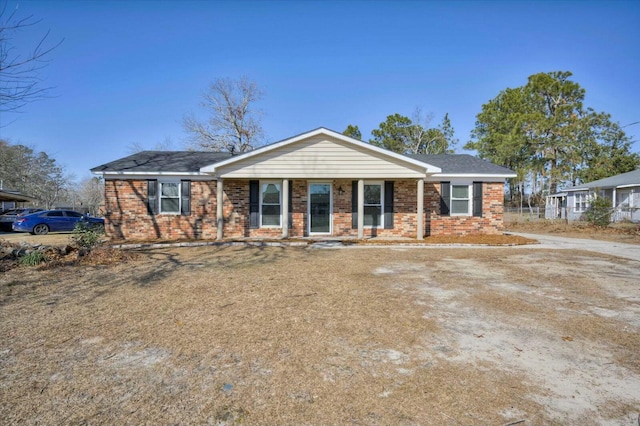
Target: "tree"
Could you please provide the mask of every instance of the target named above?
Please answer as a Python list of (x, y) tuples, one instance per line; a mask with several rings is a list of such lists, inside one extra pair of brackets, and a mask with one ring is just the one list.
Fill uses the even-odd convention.
[(78, 204), (93, 215), (98, 215), (101, 206), (104, 200), (104, 181), (99, 177), (91, 177), (83, 180), (78, 185), (75, 198), (76, 204)]
[(442, 124), (436, 128), (431, 128), (430, 124), (434, 114), (423, 115), (422, 110), (418, 107), (414, 111), (411, 119), (399, 114), (389, 115), (385, 122), (380, 123), (379, 128), (372, 131), (373, 138), (369, 143), (400, 153), (425, 154), (441, 154), (453, 152), (453, 146), (456, 142), (453, 136), (454, 132), (447, 113)]
[(353, 125), (349, 124), (345, 130), (343, 131), (343, 135), (359, 140), (362, 140), (362, 135), (357, 125)]
[(66, 195), (70, 178), (66, 176), (62, 167), (57, 164), (55, 159), (51, 158), (44, 152), (35, 152), (32, 148), (22, 145), (12, 145), (6, 141), (0, 140), (0, 179), (3, 183), (3, 188), (17, 190), (26, 195), (36, 198), (38, 205), (45, 208), (51, 208), (61, 201)]
[(387, 117), (386, 121), (380, 123), (379, 128), (372, 131), (373, 139), (369, 141), (372, 144), (399, 153), (405, 153), (408, 149), (408, 127), (412, 125), (411, 121), (409, 118), (396, 113)]
[(513, 89), (507, 89), (499, 93), (497, 97), (482, 106), (482, 110), (477, 117), (476, 126), (471, 135), (471, 141), (465, 145), (465, 149), (475, 149), (481, 157), (511, 168), (518, 173), (522, 191), (527, 180), (533, 194), (547, 188), (550, 193), (555, 193), (559, 183), (566, 181), (581, 181), (589, 174), (588, 169), (602, 163), (597, 167), (608, 176), (626, 171), (638, 165), (638, 156), (630, 152), (630, 143), (618, 125), (612, 122), (609, 115), (584, 107), (585, 90), (572, 80), (570, 72), (537, 73), (529, 77), (526, 85)]
[(244, 77), (235, 80), (228, 78), (220, 78), (211, 83), (207, 92), (203, 93), (203, 99), (200, 105), (209, 112), (209, 118), (204, 122), (197, 119), (193, 114), (186, 116), (183, 120), (183, 127), (190, 136), (192, 148), (219, 151), (227, 151), (233, 153), (240, 153), (249, 151), (262, 143), (263, 131), (260, 121), (260, 111), (254, 109), (254, 104), (262, 98), (262, 93), (256, 83)]
[(17, 53), (11, 43), (18, 33), (27, 28), (37, 25), (41, 21), (35, 20), (32, 15), (22, 18), (17, 16), (17, 7), (11, 12), (7, 11), (6, 1), (0, 11), (0, 112), (20, 111), (26, 104), (44, 97), (49, 89), (41, 86), (42, 79), (39, 72), (47, 65), (49, 54), (63, 42), (61, 41), (53, 45), (48, 45), (49, 30), (41, 38), (34, 48), (27, 52)]

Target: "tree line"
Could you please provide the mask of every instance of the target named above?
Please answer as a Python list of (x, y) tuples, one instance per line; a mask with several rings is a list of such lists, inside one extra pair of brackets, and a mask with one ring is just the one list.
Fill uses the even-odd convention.
[(584, 105), (586, 90), (571, 79), (572, 73), (567, 71), (532, 74), (525, 85), (506, 89), (481, 107), (469, 142), (463, 148), (476, 150), (480, 157), (510, 168), (518, 174), (517, 178), (510, 180), (510, 194), (522, 196), (528, 187), (529, 199), (537, 197), (540, 203), (543, 195), (556, 193), (562, 185), (573, 185), (596, 180), (636, 169), (640, 163), (639, 155), (631, 151), (631, 141), (618, 122), (614, 121), (609, 113), (599, 112)]
[(18, 144), (12, 144), (4, 140), (0, 140), (0, 184), (2, 189), (6, 191), (16, 191), (24, 195), (35, 198), (34, 205), (46, 209), (60, 206), (73, 207), (97, 214), (103, 197), (102, 182), (99, 178), (88, 178), (76, 183), (72, 176), (65, 174), (64, 167), (46, 153), (37, 151), (27, 146)]

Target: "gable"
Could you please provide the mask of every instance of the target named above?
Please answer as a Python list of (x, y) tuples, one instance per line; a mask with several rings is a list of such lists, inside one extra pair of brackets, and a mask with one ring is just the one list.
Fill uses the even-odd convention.
[[(290, 143), (286, 143), (253, 155), (238, 158), (220, 165), (202, 168), (203, 173), (215, 171), (216, 176), (224, 178), (298, 178), (303, 179), (398, 178), (420, 178), (425, 176), (430, 165), (398, 155), (393, 155), (343, 140), (328, 134), (322, 133)], [(440, 169), (433, 167), (434, 172)]]

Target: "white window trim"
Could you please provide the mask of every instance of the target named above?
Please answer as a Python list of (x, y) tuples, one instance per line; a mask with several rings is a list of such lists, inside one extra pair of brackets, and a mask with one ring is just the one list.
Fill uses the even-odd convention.
[(575, 192), (574, 197), (574, 211), (582, 213), (588, 210), (590, 203), (590, 198), (588, 193)]
[[(385, 189), (385, 185), (384, 181), (368, 181), (364, 180), (364, 186), (371, 185), (379, 185), (381, 189), (380, 194), (380, 205), (381, 211), (378, 222), (379, 223), (377, 226), (369, 225), (364, 225), (364, 229), (384, 229), (384, 205), (385, 195), (384, 191)], [(364, 208), (367, 206), (366, 201), (363, 204), (363, 214), (364, 212)], [(370, 207), (374, 205), (369, 204)]]
[[(450, 205), (449, 211), (450, 216), (472, 216), (473, 202), (474, 195), (473, 192), (473, 184), (463, 183), (458, 183), (450, 182), (450, 195), (449, 199)], [(453, 213), (453, 201), (456, 200), (456, 201), (465, 200), (464, 198), (453, 198), (453, 186), (466, 186), (468, 189), (467, 194), (468, 192), (467, 205), (467, 211), (464, 213)]]
[[(282, 201), (283, 193), (283, 180), (259, 180), (259, 208), (260, 228), (282, 228), (283, 219), (282, 217), (283, 213), (282, 209), (283, 205)], [(274, 184), (279, 185), (279, 204), (280, 208), (279, 225), (263, 225), (263, 216), (262, 212), (263, 208), (263, 184)], [(267, 204), (270, 205), (275, 205), (273, 204)]]
[[(309, 218), (308, 223), (308, 233), (311, 235), (333, 235), (333, 183), (330, 181), (308, 181), (307, 190), (307, 194), (309, 194), (307, 202), (307, 218)], [(310, 219), (311, 215), (311, 201), (310, 192), (312, 184), (325, 184), (329, 185), (330, 189), (330, 199), (329, 228), (329, 232), (311, 232), (311, 223)]]
[[(159, 180), (158, 183), (157, 192), (158, 214), (169, 215), (180, 215), (182, 210), (182, 196), (181, 192), (182, 188), (181, 180)], [(178, 188), (178, 212), (166, 212), (162, 211), (162, 198), (175, 198), (173, 197), (162, 197), (162, 184), (177, 184)]]

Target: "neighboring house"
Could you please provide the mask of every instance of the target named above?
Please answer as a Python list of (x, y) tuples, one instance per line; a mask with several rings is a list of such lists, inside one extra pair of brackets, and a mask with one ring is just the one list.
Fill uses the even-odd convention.
[(548, 196), (546, 203), (545, 217), (549, 219), (560, 218), (570, 221), (580, 220), (589, 207), (591, 200), (595, 197), (603, 197), (611, 202), (612, 212), (611, 221), (630, 220), (636, 222), (640, 221), (640, 169), (591, 182), (566, 188), (562, 192)]
[(36, 201), (34, 198), (20, 194), (20, 191), (5, 190), (7, 189), (1, 190), (0, 188), (0, 211), (17, 208), (19, 203), (28, 203)]
[(285, 140), (244, 153), (145, 151), (93, 168), (91, 172), (103, 176), (105, 183), (105, 222), (107, 233), (117, 239), (280, 238), (318, 236), (354, 237), (406, 237), (419, 239), (429, 235), (458, 235), (501, 232), (503, 222), (503, 195), (505, 178), (516, 177), (512, 171), (469, 155), (401, 155), (323, 128), (319, 128)]

